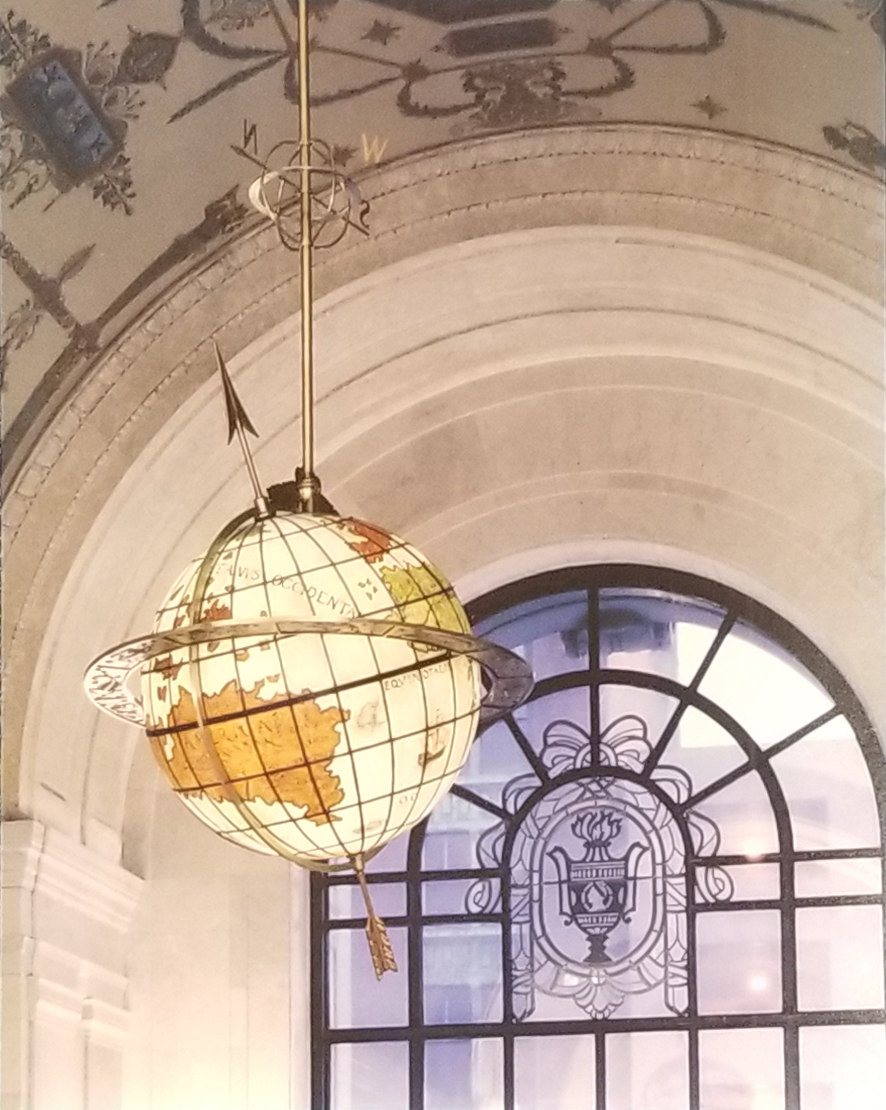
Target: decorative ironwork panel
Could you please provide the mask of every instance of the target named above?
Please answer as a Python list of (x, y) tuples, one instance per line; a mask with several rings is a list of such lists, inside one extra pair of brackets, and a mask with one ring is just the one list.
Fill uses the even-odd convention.
[[(590, 1017), (605, 1018), (617, 1011), (628, 994), (642, 994), (663, 986), (663, 1012), (688, 1013), (686, 923), (688, 850), (698, 858), (715, 854), (719, 838), (713, 821), (692, 812), (682, 819), (675, 808), (693, 794), (690, 777), (678, 767), (659, 766), (651, 783), (642, 782), (642, 769), (651, 754), (646, 725), (640, 717), (625, 716), (613, 722), (600, 737), (598, 768), (591, 765), (591, 737), (571, 721), (555, 721), (545, 729), (541, 757), (552, 783), (540, 789), (536, 774), (515, 778), (504, 790), (505, 818), (483, 835), (477, 847), (478, 862), (485, 867), (503, 867), (508, 875), (514, 1017), (521, 1021), (534, 1014), (536, 991), (573, 1000)], [(733, 883), (723, 868), (711, 867), (698, 872), (699, 894), (713, 901), (729, 900)], [(465, 906), (468, 912), (490, 912), (497, 895), (496, 879), (480, 879), (469, 892)]]

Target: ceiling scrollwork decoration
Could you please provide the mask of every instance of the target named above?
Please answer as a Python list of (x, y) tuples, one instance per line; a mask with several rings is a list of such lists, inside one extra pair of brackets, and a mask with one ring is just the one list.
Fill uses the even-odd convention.
[[(408, 4), (402, 0), (372, 0), (376, 4), (446, 28), (426, 56), (412, 57), (409, 35), (401, 40), (402, 25), (375, 19), (359, 40), (393, 50), (383, 57), (359, 46), (344, 49), (317, 32), (316, 55), (361, 62), (365, 79), (316, 93), (311, 100), (316, 107), (353, 99), (386, 87), (394, 91), (396, 106), (404, 116), (436, 120), (468, 113), (475, 128), (524, 127), (561, 121), (578, 101), (610, 96), (631, 89), (638, 79), (637, 62), (644, 55), (676, 56), (712, 54), (727, 41), (726, 8), (745, 9), (820, 31), (835, 31), (825, 19), (758, 0), (660, 0), (656, 3), (622, 7), (620, 0), (590, 0), (613, 18), (590, 34), (560, 24), (546, 12), (554, 5), (548, 0), (502, 5), (496, 16), (479, 23), (476, 16), (485, 9), (474, 2)], [(292, 102), (297, 96), (294, 61), (296, 46), (275, 0), (182, 0), (183, 33), (201, 52), (244, 62), (242, 67), (178, 108), (169, 119), (173, 123), (272, 67), (284, 64), (282, 92)], [(261, 46), (237, 42), (237, 34), (253, 29), (261, 22), (268, 33)], [(320, 22), (337, 0), (314, 9)], [(530, 18), (501, 20), (514, 7)], [(674, 5), (680, 12), (675, 25), (666, 9)]]
[[(81, 359), (98, 351), (111, 321), (119, 329), (149, 294), (155, 297), (229, 237), (252, 226), (242, 204), (248, 184), (242, 164), (228, 151), (256, 124), (265, 146), (285, 138), (297, 92), (295, 0), (71, 0), (62, 6), (50, 0), (13, 1), (0, 17), (0, 109), (0, 194), (7, 214), (4, 268), (9, 279), (0, 350), (7, 386), (3, 397), (7, 424), (26, 406), (43, 412), (38, 387), (49, 395)], [(806, 152), (874, 178), (882, 178), (885, 153), (877, 107), (866, 106), (862, 82), (817, 80), (822, 65), (879, 47), (872, 32), (883, 35), (883, 0), (825, 4), (806, 0), (431, 0), (311, 0), (314, 71), (312, 103), (337, 164), (353, 175), (372, 174), (381, 163), (462, 140), (538, 128), (635, 124), (719, 131)], [(96, 251), (83, 265), (57, 282), (68, 260), (94, 244)], [(767, 93), (750, 95), (743, 75), (750, 65)], [(169, 204), (171, 181), (181, 182), (180, 201)], [(62, 309), (44, 293), (55, 280)], [(241, 215), (218, 222), (217, 213), (225, 206)], [(14, 269), (11, 251), (25, 261)]]
[(5, 120), (0, 131), (0, 147), (4, 156), (0, 174), (0, 187), (13, 208), (37, 191), (52, 190), (51, 200), (86, 182), (95, 198), (108, 209), (132, 216), (136, 192), (126, 142), (130, 124), (138, 119), (146, 103), (138, 87), (162, 81), (175, 57), (179, 40), (172, 36), (130, 30), (129, 42), (119, 54), (106, 43), (88, 42), (82, 50), (60, 45), (12, 10), (0, 19), (0, 65), (7, 79), (3, 104)]

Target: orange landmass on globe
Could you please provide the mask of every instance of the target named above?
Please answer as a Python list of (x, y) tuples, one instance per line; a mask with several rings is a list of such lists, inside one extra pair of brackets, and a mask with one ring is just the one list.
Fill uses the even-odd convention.
[(184, 663), (174, 663), (171, 653), (162, 657), (158, 657), (155, 661), (152, 671), (161, 675), (168, 681), (175, 680)]
[[(329, 772), (330, 761), (341, 739), (337, 728), (350, 714), (337, 708), (321, 709), (315, 700), (307, 700), (291, 705), (270, 706), (257, 697), (266, 680), (260, 680), (252, 690), (240, 690), (232, 679), (217, 695), (202, 695), (202, 707), (206, 728), (225, 775), (220, 775), (197, 728), (195, 705), (190, 691), (178, 686), (179, 699), (171, 708), (166, 721), (159, 734), (149, 736), (155, 756), (176, 790), (183, 792), (200, 792), (215, 801), (228, 801), (228, 794), (219, 779), (225, 778), (243, 801), (285, 802), (306, 808), (305, 817), (318, 825), (338, 819), (332, 811), (344, 798), (339, 777)], [(167, 757), (167, 745), (172, 742), (172, 753)], [(244, 708), (258, 711), (243, 715)]]
[[(232, 618), (232, 613), (231, 609), (228, 605), (221, 603), (215, 598), (209, 598), (211, 605), (203, 612), (201, 620), (206, 621), (214, 621)], [(216, 651), (219, 645), (218, 641), (210, 641), (207, 645), (207, 650), (211, 653)]]
[(215, 598), (207, 598), (212, 603), (204, 611), (201, 619), (204, 621), (215, 621), (225, 619), (229, 619), (232, 615), (231, 609), (227, 604), (221, 603)]
[(350, 548), (360, 554), (370, 563), (377, 561), (390, 549), (393, 543), (393, 538), (383, 530), (356, 518), (346, 518), (342, 522), (349, 531), (363, 538), (358, 542), (347, 541)]

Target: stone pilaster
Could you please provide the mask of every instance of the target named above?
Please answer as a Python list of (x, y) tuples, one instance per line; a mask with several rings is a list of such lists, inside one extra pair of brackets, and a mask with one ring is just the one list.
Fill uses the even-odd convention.
[(0, 1101), (1, 1110), (109, 1110), (120, 1105), (123, 1049), (127, 1023), (125, 941), (142, 880), (61, 833), (30, 820), (5, 821), (2, 830), (2, 1002), (3, 1074)]

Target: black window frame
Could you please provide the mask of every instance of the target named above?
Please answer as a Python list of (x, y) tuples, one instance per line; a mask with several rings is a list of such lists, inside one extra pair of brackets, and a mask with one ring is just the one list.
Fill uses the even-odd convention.
[[(331, 1029), (329, 1021), (326, 944), (330, 929), (357, 926), (357, 922), (330, 921), (328, 899), (330, 886), (354, 882), (349, 875), (311, 874), (311, 1103), (315, 1110), (331, 1110), (331, 1058), (333, 1044), (403, 1041), (409, 1045), (409, 1109), (424, 1110), (424, 1046), (430, 1039), (501, 1038), (504, 1059), (503, 1110), (514, 1110), (514, 1043), (517, 1036), (595, 1034), (597, 1110), (606, 1108), (605, 1035), (635, 1031), (678, 1030), (688, 1033), (689, 1110), (700, 1110), (699, 1032), (708, 1029), (767, 1027), (784, 1029), (785, 1110), (800, 1110), (799, 1031), (802, 1025), (886, 1024), (886, 1009), (799, 1011), (797, 1004), (796, 910), (808, 906), (877, 904), (886, 915), (886, 760), (881, 742), (857, 695), (835, 665), (804, 633), (765, 605), (728, 586), (688, 572), (639, 564), (608, 563), (564, 568), (532, 576), (491, 591), (466, 606), (472, 626), (516, 605), (562, 593), (584, 591), (588, 600), (588, 671), (579, 673), (590, 694), (591, 746), (600, 746), (600, 686), (613, 681), (651, 689), (663, 689), (661, 677), (636, 671), (607, 671), (600, 667), (599, 591), (619, 588), (661, 591), (721, 607), (726, 613), (705, 659), (686, 691), (691, 700), (728, 632), (739, 621), (756, 629), (800, 663), (832, 698), (839, 713), (845, 716), (856, 736), (872, 782), (879, 816), (880, 844), (878, 848), (795, 851), (787, 804), (774, 808), (781, 847), (775, 857), (781, 866), (780, 898), (772, 904), (781, 913), (783, 1012), (761, 1015), (700, 1015), (694, 1007), (687, 1016), (524, 1022), (514, 1020), (505, 1009), (500, 1023), (423, 1024), (422, 931), (428, 920), (422, 910), (422, 844), (427, 820), (410, 832), (405, 871), (373, 872), (369, 882), (404, 882), (406, 889), (406, 915), (388, 920), (389, 926), (405, 927), (408, 938), (408, 1025), (394, 1027)], [(792, 864), (810, 859), (879, 857), (882, 887), (878, 895), (836, 895), (797, 899)], [(535, 688), (533, 699), (577, 682), (573, 674), (542, 679)], [(456, 784), (451, 790), (484, 808), (490, 804)], [(447, 869), (445, 878), (477, 878), (478, 868), (463, 871)], [(506, 900), (503, 896), (501, 913), (488, 917), (501, 923), (506, 938)], [(785, 742), (766, 749), (761, 761), (767, 763)], [(699, 909), (697, 904), (688, 910), (690, 935)], [(478, 921), (477, 914), (452, 915), (453, 920)], [(886, 991), (886, 931), (884, 927), (883, 973)], [(737, 908), (765, 907), (742, 901)]]

